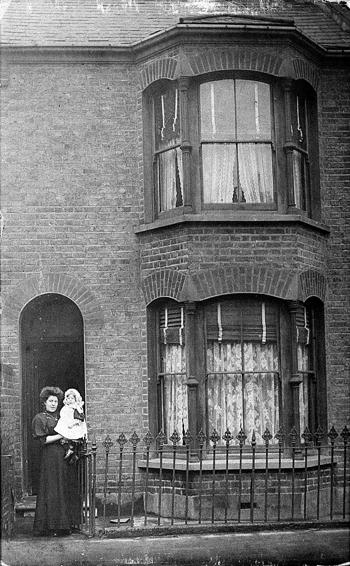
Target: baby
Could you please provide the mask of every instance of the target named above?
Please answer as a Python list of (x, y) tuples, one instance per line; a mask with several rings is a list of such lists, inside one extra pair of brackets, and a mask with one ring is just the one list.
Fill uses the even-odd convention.
[(87, 436), (87, 430), (84, 413), (82, 408), (84, 403), (80, 394), (76, 389), (70, 388), (65, 392), (64, 405), (60, 412), (60, 418), (54, 430), (68, 440), (68, 448), (64, 457), (66, 460), (75, 461), (78, 459), (76, 452), (77, 445)]

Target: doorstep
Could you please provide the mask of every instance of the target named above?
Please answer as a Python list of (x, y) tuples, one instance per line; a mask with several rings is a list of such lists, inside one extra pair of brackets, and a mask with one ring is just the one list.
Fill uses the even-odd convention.
[(36, 507), (36, 497), (37, 496), (34, 495), (30, 496), (26, 496), (22, 498), (19, 502), (16, 502), (14, 508), (15, 508), (15, 512), (17, 516), (26, 517), (34, 516)]

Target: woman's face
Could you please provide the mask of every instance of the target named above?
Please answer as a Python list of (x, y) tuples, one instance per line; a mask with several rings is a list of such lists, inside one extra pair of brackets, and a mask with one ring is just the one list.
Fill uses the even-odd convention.
[(51, 412), (55, 412), (58, 406), (58, 399), (56, 396), (52, 395), (51, 394), (45, 402), (45, 407), (46, 411)]

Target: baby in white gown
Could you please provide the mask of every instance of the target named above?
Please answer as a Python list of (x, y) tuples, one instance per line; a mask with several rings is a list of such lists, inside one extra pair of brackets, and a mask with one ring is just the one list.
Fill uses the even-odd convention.
[(68, 449), (65, 455), (65, 459), (70, 459), (76, 452), (77, 445), (85, 438), (87, 437), (87, 429), (83, 407), (84, 403), (80, 394), (76, 389), (70, 388), (65, 392), (64, 405), (60, 411), (60, 418), (54, 430), (68, 440)]

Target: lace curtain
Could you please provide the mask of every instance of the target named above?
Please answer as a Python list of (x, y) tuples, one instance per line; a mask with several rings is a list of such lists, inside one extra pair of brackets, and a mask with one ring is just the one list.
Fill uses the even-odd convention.
[(272, 203), (274, 199), (273, 191), (271, 114), (270, 105), (270, 86), (266, 83), (248, 80), (237, 80), (225, 79), (201, 84), (200, 91), (203, 191), (205, 203), (232, 203), (236, 202), (259, 203)]
[[(204, 203), (233, 203), (239, 201), (249, 203), (273, 203), (273, 192), (272, 161), (271, 148), (269, 144), (262, 144), (248, 143), (242, 144), (225, 143), (221, 144), (203, 144), (202, 149), (203, 179)], [(240, 198), (238, 194), (238, 184), (240, 188)], [(236, 154), (238, 150), (238, 161)]]
[(181, 148), (177, 147), (160, 153), (157, 157), (159, 201), (159, 211), (166, 211), (183, 205), (183, 178), (182, 155)]
[(298, 371), (301, 372), (303, 378), (300, 384), (299, 389), (299, 401), (300, 423), (300, 431), (303, 432), (307, 426), (309, 428), (309, 408), (310, 386), (309, 379), (310, 381), (310, 375), (308, 374), (309, 368), (309, 346), (305, 344), (298, 344), (297, 348), (298, 366)]
[(179, 344), (162, 344), (162, 359), (163, 385), (162, 390), (163, 400), (163, 424), (165, 435), (170, 436), (176, 430), (181, 436), (188, 428), (188, 407), (186, 366), (185, 347)]
[(279, 391), (278, 368), (278, 349), (276, 343), (243, 342), (243, 348), (240, 342), (226, 341), (222, 342), (211, 340), (208, 344), (207, 355), (208, 377), (208, 408), (209, 430), (216, 429), (221, 437), (228, 428), (235, 437), (242, 426), (248, 436), (255, 432), (258, 443), (263, 443), (262, 435), (267, 427), (274, 436), (279, 427)]

